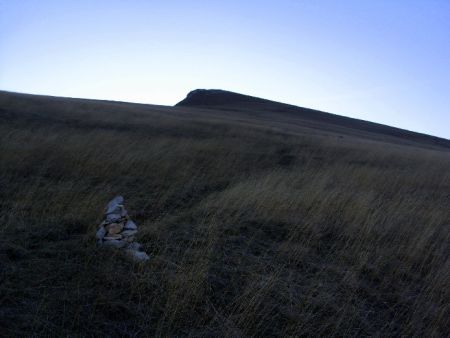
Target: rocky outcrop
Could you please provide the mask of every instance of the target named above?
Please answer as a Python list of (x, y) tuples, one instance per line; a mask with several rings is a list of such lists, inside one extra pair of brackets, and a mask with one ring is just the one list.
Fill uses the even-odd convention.
[(177, 103), (176, 106), (214, 106), (229, 105), (247, 103), (271, 103), (271, 101), (246, 95), (223, 90), (213, 89), (197, 89), (188, 93), (187, 97), (183, 100)]
[(134, 242), (138, 231), (137, 225), (130, 219), (124, 205), (124, 198), (121, 196), (117, 196), (109, 202), (106, 208), (105, 217), (104, 221), (100, 224), (96, 234), (97, 241), (100, 246), (108, 246), (122, 249), (133, 258), (139, 261), (145, 261), (149, 259), (149, 256), (142, 250), (142, 246), (138, 243)]

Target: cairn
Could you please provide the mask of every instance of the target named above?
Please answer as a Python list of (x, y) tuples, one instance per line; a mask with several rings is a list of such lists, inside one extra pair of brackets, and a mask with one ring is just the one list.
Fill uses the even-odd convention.
[(142, 247), (139, 243), (135, 242), (135, 237), (138, 231), (137, 226), (130, 218), (123, 204), (125, 199), (121, 196), (117, 196), (108, 203), (105, 214), (105, 219), (100, 225), (97, 231), (96, 236), (99, 245), (104, 246), (109, 246), (122, 249), (128, 254), (138, 261), (145, 261), (149, 259), (149, 257), (142, 249)]

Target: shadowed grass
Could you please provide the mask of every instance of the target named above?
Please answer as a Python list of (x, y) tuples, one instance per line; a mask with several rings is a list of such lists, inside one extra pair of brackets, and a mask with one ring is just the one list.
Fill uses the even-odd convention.
[[(11, 100), (3, 104), (3, 119), (0, 125), (0, 247), (1, 251), (0, 324), (6, 336), (229, 336), (403, 336), (438, 337), (448, 335), (450, 312), (450, 207), (450, 153), (345, 137), (283, 134), (261, 126), (251, 127), (229, 121), (188, 116), (165, 107), (149, 109), (115, 103), (104, 104), (73, 101), (51, 103), (47, 106)], [(140, 226), (139, 240), (153, 257), (147, 265), (135, 264), (115, 250), (99, 250), (95, 245), (94, 234), (106, 202), (117, 193), (125, 196), (127, 209)]]

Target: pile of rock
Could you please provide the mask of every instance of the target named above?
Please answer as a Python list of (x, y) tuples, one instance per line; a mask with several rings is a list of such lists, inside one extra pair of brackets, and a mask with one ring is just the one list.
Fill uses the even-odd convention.
[(124, 200), (122, 196), (117, 196), (108, 203), (105, 214), (105, 220), (100, 225), (97, 231), (96, 236), (98, 240), (98, 244), (104, 246), (110, 246), (123, 249), (130, 255), (137, 260), (142, 261), (148, 260), (149, 256), (142, 250), (142, 246), (138, 243), (135, 242), (135, 237), (138, 231), (137, 226), (130, 218), (123, 204)]

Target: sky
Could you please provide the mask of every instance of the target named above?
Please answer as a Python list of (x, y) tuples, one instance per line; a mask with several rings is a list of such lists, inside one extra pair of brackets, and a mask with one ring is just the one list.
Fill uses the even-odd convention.
[(184, 98), (189, 91), (199, 88), (224, 89), (434, 135), (450, 139), (450, 0), (296, 0), (272, 0), (183, 1), (175, 0), (155, 1), (75, 0), (0, 0), (0, 90), (61, 96), (117, 100), (166, 105), (172, 105)]

